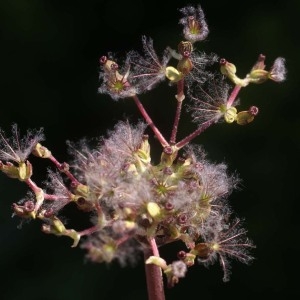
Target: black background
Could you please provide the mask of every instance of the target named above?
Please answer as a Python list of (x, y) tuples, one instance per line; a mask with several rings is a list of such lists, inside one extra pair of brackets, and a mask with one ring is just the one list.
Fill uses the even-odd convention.
[[(233, 193), (230, 202), (235, 212), (246, 220), (245, 226), (257, 247), (254, 252), (255, 260), (251, 266), (233, 262), (231, 282), (222, 283), (222, 271), (218, 263), (208, 269), (195, 265), (175, 288), (166, 290), (167, 299), (174, 300), (185, 298), (203, 299), (238, 298), (251, 299), (256, 296), (292, 298), (300, 295), (298, 284), (299, 271), (299, 239), (298, 210), (300, 125), (299, 84), (299, 32), (297, 26), (300, 10), (299, 0), (276, 1), (267, 0), (243, 2), (213, 1), (204, 0), (200, 3), (205, 12), (210, 30), (208, 39), (197, 46), (200, 51), (213, 52), (235, 63), (241, 77), (247, 73), (260, 53), (266, 54), (267, 67), (279, 56), (285, 57), (288, 70), (287, 82), (279, 84), (270, 82), (245, 88), (239, 95), (245, 110), (251, 105), (259, 106), (260, 112), (255, 121), (247, 126), (220, 124), (209, 129), (194, 141), (203, 145), (212, 161), (228, 163), (230, 171), (238, 173), (243, 181), (243, 189)], [(175, 47), (182, 37), (178, 9), (188, 4), (199, 4), (195, 1), (174, 1), (169, 5), (164, 5), (164, 1), (138, 2), (134, 1), (18, 0), (2, 0), (0, 6), (0, 127), (6, 131), (10, 130), (12, 123), (17, 123), (22, 130), (44, 127), (46, 138), (45, 144), (61, 162), (69, 159), (65, 139), (76, 141), (84, 137), (93, 137), (105, 134), (118, 120), (127, 117), (134, 121), (139, 118), (136, 107), (130, 100), (114, 102), (108, 96), (97, 94), (98, 85), (99, 57), (110, 51), (122, 55), (132, 49), (139, 49), (141, 45), (141, 35), (151, 36), (159, 53), (167, 46)], [(20, 219), (11, 217), (11, 204), (25, 196), (26, 188), (22, 183), (9, 179), (2, 175), (0, 179), (0, 259), (1, 281), (0, 299), (7, 300), (29, 299), (41, 300), (147, 299), (143, 262), (139, 262), (135, 268), (92, 264), (84, 259), (84, 250), (70, 247), (70, 240), (41, 234), (39, 222), (31, 222), (18, 229)], [(155, 90), (140, 97), (157, 125), (168, 135), (172, 124), (175, 89), (162, 84)], [(42, 180), (47, 166), (43, 161), (34, 170), (35, 180)], [(178, 133), (182, 137), (190, 132), (193, 126), (184, 124)], [(172, 255), (172, 246), (161, 250), (166, 257)]]

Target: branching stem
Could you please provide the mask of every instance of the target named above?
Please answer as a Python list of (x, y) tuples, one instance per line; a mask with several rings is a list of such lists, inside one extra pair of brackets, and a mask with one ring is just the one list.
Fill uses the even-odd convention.
[(65, 163), (61, 163), (52, 155), (48, 158), (52, 161), (59, 171), (63, 172), (71, 181), (72, 186), (75, 186), (73, 187), (80, 185), (80, 183), (73, 175), (69, 170), (69, 166)]
[(217, 122), (217, 119), (211, 119), (213, 120), (209, 120), (201, 124), (201, 126), (189, 135), (187, 136), (176, 144), (177, 149), (181, 149), (182, 148), (186, 145), (188, 144), (195, 138), (208, 128), (213, 124)]
[(139, 99), (135, 94), (132, 98), (133, 98), (140, 112), (144, 118), (147, 123), (150, 127), (161, 144), (164, 147), (170, 146), (159, 130), (155, 125), (150, 117), (142, 104)]

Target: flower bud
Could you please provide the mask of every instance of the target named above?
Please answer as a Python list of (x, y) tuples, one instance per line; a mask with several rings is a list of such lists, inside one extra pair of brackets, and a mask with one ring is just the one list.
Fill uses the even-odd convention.
[(191, 42), (185, 41), (181, 41), (178, 45), (178, 51), (181, 55), (183, 57), (189, 57), (191, 53), (193, 50), (193, 46)]
[(8, 162), (5, 164), (4, 165), (1, 161), (0, 164), (0, 170), (8, 176), (8, 177), (13, 178), (19, 179), (20, 181), (24, 181), (28, 179), (32, 176), (32, 166), (30, 162), (28, 161), (24, 162), (23, 161), (19, 162), (18, 166), (16, 166), (13, 164), (9, 162)]
[(195, 261), (196, 255), (192, 253), (192, 250), (190, 253), (186, 253), (185, 257), (183, 259), (184, 262), (188, 267), (193, 266)]
[(43, 158), (49, 158), (51, 155), (51, 151), (50, 151), (45, 147), (43, 146), (39, 143), (38, 142), (32, 151), (32, 154), (38, 157)]
[(149, 214), (153, 219), (157, 219), (159, 218), (161, 214), (161, 210), (158, 204), (154, 202), (148, 202), (147, 205), (147, 210)]
[(185, 76), (175, 68), (171, 66), (167, 66), (169, 67), (166, 67), (165, 71), (165, 75), (171, 82), (175, 83), (182, 79)]
[(18, 178), (18, 173), (19, 175), (18, 168), (18, 167), (13, 164), (9, 162), (8, 162), (5, 164), (4, 165), (1, 161), (0, 164), (0, 170), (9, 177), (12, 178)]
[(189, 74), (192, 69), (193, 69), (193, 65), (191, 59), (188, 57), (184, 57), (178, 62), (177, 67), (178, 70), (181, 74), (185, 75)]
[(258, 70), (256, 69), (264, 70), (265, 68), (265, 56), (262, 54), (260, 54), (258, 58), (256, 63), (255, 64), (252, 68), (252, 70)]
[(248, 76), (249, 82), (259, 84), (264, 82), (268, 80), (269, 78), (269, 72), (265, 70), (261, 69), (253, 69)]
[(236, 66), (223, 58), (220, 61), (220, 69), (221, 73), (230, 79), (234, 84), (242, 86), (246, 86), (248, 83), (237, 76), (235, 75), (236, 71)]
[(52, 222), (53, 226), (52, 227), (55, 232), (60, 234), (64, 232), (66, 229), (64, 225), (58, 218), (54, 216), (53, 219), (53, 224)]
[(233, 64), (229, 62), (223, 58), (220, 61), (220, 69), (222, 74), (228, 76), (229, 78), (229, 75), (237, 73), (236, 72), (236, 66)]
[(73, 239), (73, 243), (71, 247), (76, 247), (78, 244), (80, 240), (80, 234), (76, 231), (72, 229), (66, 229), (63, 223), (55, 216), (54, 216), (49, 220), (52, 221), (52, 224), (43, 224), (42, 227), (42, 231), (47, 234), (53, 234), (59, 236), (67, 236)]
[(24, 181), (28, 179), (32, 176), (32, 166), (30, 162), (28, 161), (27, 160), (25, 164), (25, 162), (21, 162), (19, 163), (18, 172), (18, 178), (20, 181)]
[(167, 267), (166, 261), (162, 258), (157, 256), (151, 256), (144, 262), (147, 264), (153, 264), (158, 266), (162, 269), (165, 270)]
[(209, 257), (212, 252), (211, 247), (206, 243), (198, 243), (200, 244), (196, 244), (194, 248), (191, 252), (200, 258), (205, 260), (209, 258)]
[(248, 111), (242, 111), (237, 114), (237, 119), (236, 117), (237, 124), (241, 125), (245, 125), (253, 121), (255, 116), (258, 114), (258, 108), (255, 106), (251, 106)]
[(235, 107), (231, 107), (227, 108), (225, 105), (221, 105), (219, 109), (221, 113), (222, 113), (224, 114), (224, 118), (227, 123), (232, 123), (236, 120), (237, 114), (237, 109)]
[[(148, 140), (148, 136), (145, 135), (143, 138), (142, 142), (139, 148), (136, 153), (137, 153), (138, 158), (142, 163), (147, 165), (148, 164), (151, 162), (150, 149), (150, 145)], [(138, 166), (143, 169), (141, 165)], [(142, 169), (141, 171), (143, 171)]]
[[(35, 218), (35, 215), (34, 208), (28, 206), (31, 206), (29, 202), (31, 202), (32, 201), (28, 201), (23, 205), (17, 205), (15, 202), (12, 207), (15, 214), (20, 217), (25, 218)], [(33, 206), (35, 205), (32, 202)]]
[[(76, 195), (77, 196), (85, 198), (88, 198), (89, 196), (89, 187), (86, 185), (82, 184), (78, 184), (78, 186), (77, 184), (74, 190), (74, 192)], [(77, 199), (79, 198), (74, 198)]]

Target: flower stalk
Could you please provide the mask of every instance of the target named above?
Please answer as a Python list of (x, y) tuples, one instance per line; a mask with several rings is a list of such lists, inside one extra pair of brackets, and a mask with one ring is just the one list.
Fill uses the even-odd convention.
[(150, 243), (150, 247), (145, 249), (144, 252), (145, 270), (148, 295), (148, 300), (165, 300), (163, 277), (162, 271), (160, 267), (154, 264), (148, 264), (146, 263), (148, 259), (152, 256), (155, 256), (159, 257), (159, 252), (156, 243), (155, 239), (151, 238), (149, 242)]

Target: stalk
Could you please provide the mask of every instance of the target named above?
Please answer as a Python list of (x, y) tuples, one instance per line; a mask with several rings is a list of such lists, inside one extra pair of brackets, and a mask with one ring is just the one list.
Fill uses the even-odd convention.
[[(164, 286), (162, 272), (160, 267), (154, 264), (145, 264), (146, 282), (147, 286), (148, 296), (148, 300), (165, 300)], [(145, 262), (149, 257), (154, 255), (159, 257), (158, 249), (156, 244), (155, 239), (151, 239), (150, 242), (151, 248), (148, 248), (144, 250), (144, 258)]]

